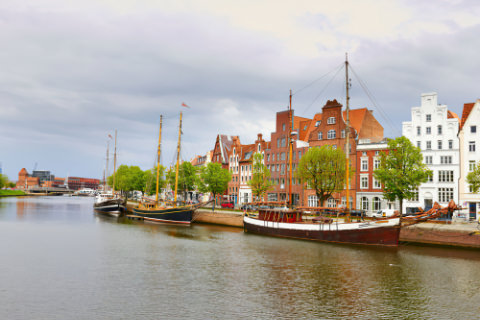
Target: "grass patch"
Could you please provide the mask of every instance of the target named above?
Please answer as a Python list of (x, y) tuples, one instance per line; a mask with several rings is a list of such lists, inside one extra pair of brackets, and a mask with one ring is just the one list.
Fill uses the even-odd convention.
[(25, 195), (25, 192), (24, 192), (20, 190), (0, 190), (0, 197), (3, 196), (20, 196)]

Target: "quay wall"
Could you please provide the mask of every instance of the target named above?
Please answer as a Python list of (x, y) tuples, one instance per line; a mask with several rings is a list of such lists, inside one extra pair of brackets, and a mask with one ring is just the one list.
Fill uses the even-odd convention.
[(425, 244), (446, 246), (472, 248), (480, 248), (480, 227), (477, 223), (455, 224), (418, 223), (407, 227), (402, 227), (400, 234), (400, 241), (405, 242), (421, 244)]
[(237, 212), (217, 211), (213, 211), (204, 209), (200, 209), (195, 211), (193, 223), (200, 223), (220, 225), (228, 226), (237, 227), (243, 228), (243, 213)]

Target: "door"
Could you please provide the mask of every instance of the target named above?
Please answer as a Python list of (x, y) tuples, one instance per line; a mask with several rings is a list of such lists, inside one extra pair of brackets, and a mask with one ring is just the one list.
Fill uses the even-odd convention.
[(424, 211), (426, 211), (432, 208), (432, 199), (425, 199), (424, 202)]
[(473, 202), (469, 203), (469, 214), (470, 220), (476, 220), (476, 203), (471, 203)]

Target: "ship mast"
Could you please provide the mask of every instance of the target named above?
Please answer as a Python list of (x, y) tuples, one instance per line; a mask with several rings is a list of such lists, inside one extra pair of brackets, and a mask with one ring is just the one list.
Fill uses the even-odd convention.
[(179, 132), (177, 149), (177, 153), (176, 170), (175, 182), (174, 201), (174, 206), (176, 206), (177, 197), (178, 183), (179, 163), (180, 154), (181, 136), (182, 130), (181, 132), (182, 124), (182, 112), (180, 112), (180, 119)]
[(162, 115), (160, 115), (160, 119), (159, 136), (157, 154), (157, 161), (156, 180), (156, 199), (155, 201), (157, 206), (158, 206), (158, 202), (159, 184), (160, 166), (161, 148), (161, 144), (162, 124)]
[(108, 169), (109, 163), (109, 140), (107, 140), (106, 160), (106, 165), (104, 175), (104, 192), (108, 191), (107, 190)]
[(292, 208), (293, 203), (292, 198), (292, 157), (293, 141), (292, 136), (293, 124), (292, 103), (292, 90), (290, 90), (289, 101), (289, 131), (288, 135), (289, 151), (289, 180), (288, 178), (289, 186), (289, 194), (288, 198), (289, 204), (289, 208)]
[(346, 160), (346, 200), (347, 218), (348, 221), (350, 217), (350, 199), (349, 195), (350, 191), (349, 182), (349, 168), (350, 146), (349, 139), (350, 133), (349, 110), (349, 88), (350, 84), (348, 74), (348, 54), (346, 53), (345, 63), (346, 81), (346, 142), (345, 146)]
[(113, 195), (115, 192), (115, 184), (116, 168), (116, 154), (117, 138), (117, 130), (115, 130), (115, 134), (114, 151), (114, 164), (113, 181)]

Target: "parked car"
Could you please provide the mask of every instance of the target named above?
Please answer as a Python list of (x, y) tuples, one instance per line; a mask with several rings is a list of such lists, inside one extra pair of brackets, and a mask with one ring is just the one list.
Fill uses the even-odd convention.
[(225, 203), (222, 203), (221, 206), (223, 208), (232, 208), (232, 209), (234, 208), (234, 204), (229, 202)]

